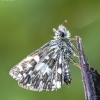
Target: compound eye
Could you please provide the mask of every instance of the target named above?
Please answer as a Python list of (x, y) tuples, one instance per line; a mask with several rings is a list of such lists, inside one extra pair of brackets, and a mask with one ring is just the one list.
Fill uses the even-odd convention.
[(58, 35), (62, 37), (64, 37), (64, 33), (61, 31), (59, 31)]

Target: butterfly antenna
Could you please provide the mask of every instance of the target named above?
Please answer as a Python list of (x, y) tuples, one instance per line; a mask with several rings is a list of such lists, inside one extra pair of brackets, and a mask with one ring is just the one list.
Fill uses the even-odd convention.
[(68, 22), (68, 20), (64, 20), (63, 25)]

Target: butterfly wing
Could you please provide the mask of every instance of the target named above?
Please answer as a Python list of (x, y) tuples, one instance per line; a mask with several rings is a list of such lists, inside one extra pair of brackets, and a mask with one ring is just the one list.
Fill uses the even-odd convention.
[(39, 49), (34, 52), (28, 56), (18, 64), (10, 70), (10, 74), (14, 79), (18, 81), (19, 86), (20, 86), (26, 89), (37, 91), (48, 90), (46, 91), (52, 90), (50, 91), (55, 90), (61, 88), (62, 84), (64, 79), (62, 79), (62, 67), (60, 53), (60, 49), (57, 44), (56, 41), (57, 40), (53, 40), (47, 43)]

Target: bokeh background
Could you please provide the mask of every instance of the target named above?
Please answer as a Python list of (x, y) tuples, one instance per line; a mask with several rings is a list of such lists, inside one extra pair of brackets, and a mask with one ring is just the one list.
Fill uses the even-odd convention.
[(100, 71), (100, 39), (100, 0), (0, 0), (0, 100), (85, 100), (84, 94), (84, 90), (80, 70), (76, 67), (72, 65), (70, 65), (71, 73), (73, 78), (72, 83), (69, 87), (65, 84), (61, 87), (63, 88), (57, 91), (51, 92), (37, 92), (26, 90), (21, 88), (17, 85), (17, 81), (13, 80), (9, 75), (9, 70), (29, 54), (50, 40), (53, 39), (54, 33), (52, 32), (52, 28), (58, 28), (58, 25), (62, 24), (65, 19), (69, 20), (68, 21), (68, 23), (64, 25), (69, 29), (71, 33), (71, 37), (79, 36), (83, 39), (82, 40), (84, 46), (85, 52), (88, 57), (89, 62), (91, 66), (98, 70), (99, 73)]

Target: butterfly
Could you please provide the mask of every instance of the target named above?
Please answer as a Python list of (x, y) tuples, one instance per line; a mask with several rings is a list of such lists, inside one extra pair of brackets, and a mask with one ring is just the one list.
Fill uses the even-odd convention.
[(53, 30), (55, 34), (54, 39), (50, 41), (45, 44), (40, 48), (29, 55), (24, 59), (12, 68), (9, 73), (14, 79), (18, 81), (18, 85), (23, 88), (30, 90), (37, 91), (43, 91), (41, 90), (51, 91), (56, 90), (61, 88), (63, 83), (65, 82), (68, 86), (70, 84), (72, 79), (71, 77), (69, 65), (70, 62), (74, 64), (75, 62), (72, 57), (75, 53), (75, 47), (71, 41), (70, 34), (70, 33), (67, 28), (63, 25), (61, 25), (63, 24), (59, 25), (57, 30), (53, 28)]

